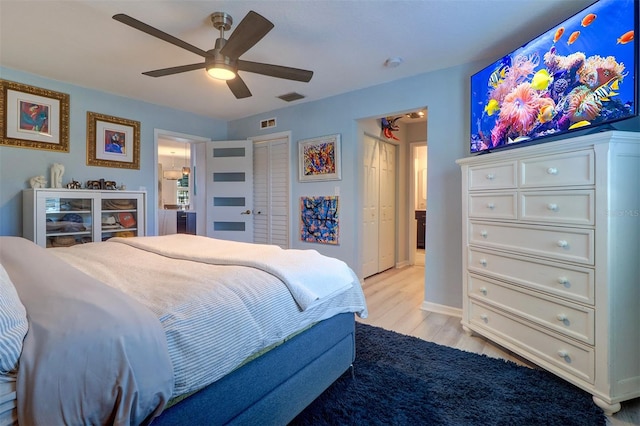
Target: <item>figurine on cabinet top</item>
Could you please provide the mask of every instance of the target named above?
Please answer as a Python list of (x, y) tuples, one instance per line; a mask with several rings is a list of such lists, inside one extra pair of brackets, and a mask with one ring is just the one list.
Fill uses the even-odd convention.
[(51, 188), (63, 188), (62, 181), (62, 177), (64, 173), (65, 169), (64, 165), (59, 163), (54, 163), (51, 167)]

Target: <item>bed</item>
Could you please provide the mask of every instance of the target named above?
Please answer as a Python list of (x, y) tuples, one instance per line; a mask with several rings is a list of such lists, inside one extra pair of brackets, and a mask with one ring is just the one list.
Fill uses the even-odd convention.
[(0, 360), (0, 424), (161, 424), (286, 424), (347, 370), (355, 359), (354, 315), (367, 316), (366, 302), (356, 275), (344, 262), (320, 255), (316, 250), (285, 250), (272, 246), (233, 242), (183, 234), (163, 236), (123, 238), (62, 248), (45, 249), (19, 237), (0, 237), (0, 302), (3, 314), (15, 310), (8, 333), (0, 318), (0, 358), (12, 339), (21, 345), (15, 365), (3, 368)]

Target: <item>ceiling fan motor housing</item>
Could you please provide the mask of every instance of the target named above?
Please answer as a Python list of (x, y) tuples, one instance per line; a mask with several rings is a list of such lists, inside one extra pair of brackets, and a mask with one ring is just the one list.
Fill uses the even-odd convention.
[(223, 55), (220, 51), (224, 46), (226, 44), (226, 40), (222, 38), (218, 38), (215, 43), (215, 48), (207, 51), (208, 56), (209, 57), (205, 58), (207, 68), (215, 64), (223, 64), (235, 67), (237, 62), (237, 61), (227, 56)]
[(211, 14), (211, 20), (214, 27), (215, 28), (222, 31), (228, 31), (231, 27), (233, 23), (232, 17), (228, 14), (224, 12), (215, 12)]

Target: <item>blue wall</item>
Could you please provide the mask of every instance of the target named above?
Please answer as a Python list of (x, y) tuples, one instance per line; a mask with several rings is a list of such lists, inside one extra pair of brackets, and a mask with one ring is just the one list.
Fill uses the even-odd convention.
[[(156, 206), (155, 191), (156, 183), (155, 179), (156, 157), (154, 138), (154, 128), (215, 139), (225, 139), (227, 132), (227, 121), (217, 120), (185, 112), (48, 79), (7, 68), (0, 68), (0, 78), (64, 93), (70, 94), (70, 151), (66, 153), (0, 146), (0, 235), (22, 236), (22, 189), (29, 188), (29, 178), (43, 174), (49, 181), (49, 171), (52, 163), (62, 163), (65, 167), (63, 184), (73, 179), (82, 183), (88, 180), (104, 178), (125, 185), (130, 189), (147, 188), (148, 206)], [(88, 111), (140, 121), (140, 170), (119, 169), (86, 165), (86, 115)], [(147, 229), (150, 234), (155, 228), (155, 214), (152, 208), (147, 215)]]

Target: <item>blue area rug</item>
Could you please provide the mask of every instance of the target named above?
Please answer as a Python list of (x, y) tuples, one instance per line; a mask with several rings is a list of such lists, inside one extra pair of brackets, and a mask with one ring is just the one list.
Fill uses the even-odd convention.
[(347, 372), (290, 423), (294, 425), (521, 425), (534, 426), (539, 425), (586, 426), (607, 424), (603, 412), (592, 402), (591, 395), (545, 371), (523, 367), (514, 363), (454, 349), (364, 324), (356, 323), (356, 344), (355, 379)]

